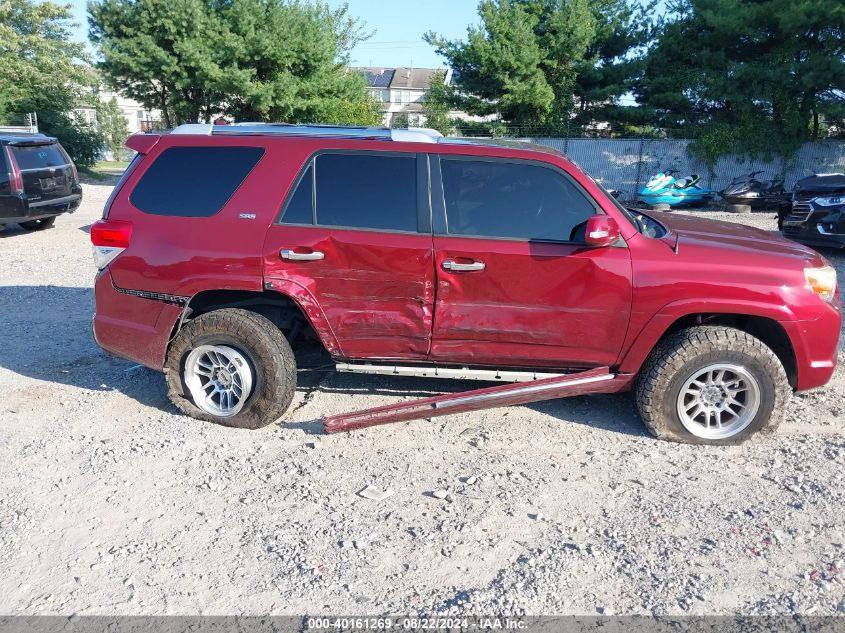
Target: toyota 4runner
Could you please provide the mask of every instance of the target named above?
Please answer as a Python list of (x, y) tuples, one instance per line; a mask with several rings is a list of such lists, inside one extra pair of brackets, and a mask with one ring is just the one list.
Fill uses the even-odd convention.
[(615, 376), (600, 388), (607, 393), (633, 389), (644, 424), (658, 437), (684, 442), (733, 443), (774, 428), (782, 418), (791, 392), (825, 385), (835, 369), (841, 318), (835, 271), (823, 257), (806, 247), (751, 227), (659, 213), (637, 214), (624, 208), (565, 156), (538, 146), (447, 139), (432, 131), (254, 124), (223, 126), (194, 124), (163, 134), (134, 135), (126, 144), (138, 153), (91, 230), (97, 267), (94, 336), (103, 349), (164, 372), (172, 402), (190, 416), (235, 427), (258, 428), (280, 419), (292, 400), (298, 376), (291, 347), (309, 330), (344, 371), (523, 381), (607, 365)]

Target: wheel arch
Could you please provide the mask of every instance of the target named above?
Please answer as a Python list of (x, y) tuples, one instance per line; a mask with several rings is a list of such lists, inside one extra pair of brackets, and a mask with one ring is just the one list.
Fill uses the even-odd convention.
[(251, 311), (266, 317), (283, 332), (291, 344), (299, 336), (311, 337), (319, 341), (329, 354), (337, 357), (340, 353), (340, 348), (334, 335), (327, 323), (322, 311), (308, 292), (298, 286), (300, 293), (289, 293), (267, 288), (261, 291), (218, 289), (204, 290), (190, 297), (172, 327), (169, 342), (173, 340), (186, 323), (199, 316), (215, 310), (226, 308), (239, 308)]
[(657, 316), (643, 329), (632, 347), (623, 358), (619, 366), (621, 372), (637, 373), (651, 352), (664, 340), (679, 331), (697, 325), (719, 325), (744, 331), (766, 344), (777, 356), (784, 368), (791, 387), (796, 390), (798, 383), (798, 363), (792, 342), (786, 330), (778, 320), (769, 315), (739, 312), (715, 312), (704, 311), (675, 315), (655, 325)]

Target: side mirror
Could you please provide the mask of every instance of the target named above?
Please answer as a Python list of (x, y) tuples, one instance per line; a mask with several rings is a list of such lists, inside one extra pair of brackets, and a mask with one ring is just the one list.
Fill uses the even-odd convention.
[(617, 240), (620, 234), (620, 230), (618, 224), (615, 219), (606, 215), (597, 214), (588, 218), (585, 230), (585, 242), (588, 246), (595, 247), (605, 247), (610, 245)]

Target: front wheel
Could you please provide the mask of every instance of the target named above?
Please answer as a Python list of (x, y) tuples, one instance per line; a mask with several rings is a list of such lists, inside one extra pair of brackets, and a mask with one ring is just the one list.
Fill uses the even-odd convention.
[(257, 429), (272, 423), (282, 416), (292, 401), (296, 386), (296, 367), (293, 353), (285, 337), (275, 324), (259, 314), (239, 309), (222, 309), (204, 314), (189, 322), (176, 336), (169, 350), (164, 370), (170, 399), (183, 412), (193, 417), (231, 427)]
[(641, 416), (650, 432), (660, 438), (679, 442), (703, 444), (739, 444), (757, 432), (772, 432), (783, 418), (791, 390), (784, 368), (774, 352), (760, 340), (741, 330), (718, 326), (699, 326), (683, 330), (671, 336), (652, 353), (639, 374), (635, 387), (636, 400)]

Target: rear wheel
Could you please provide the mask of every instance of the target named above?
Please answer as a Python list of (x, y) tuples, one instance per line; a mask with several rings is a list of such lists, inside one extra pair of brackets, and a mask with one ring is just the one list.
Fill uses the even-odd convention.
[(43, 218), (24, 222), (20, 222), (20, 226), (27, 230), (42, 230), (47, 229), (53, 226), (56, 220), (56, 216), (51, 216), (53, 217)]
[(238, 309), (221, 309), (200, 316), (188, 323), (175, 338), (168, 353), (165, 370), (170, 400), (183, 412), (193, 417), (232, 427), (255, 429), (271, 424), (282, 416), (289, 406), (296, 388), (296, 368), (293, 353), (283, 334), (271, 321), (255, 313)]
[(704, 444), (738, 444), (757, 432), (772, 432), (783, 418), (791, 390), (783, 366), (773, 351), (760, 340), (741, 330), (718, 326), (700, 326), (683, 330), (671, 336), (655, 349), (638, 376), (635, 393), (640, 414), (650, 432), (659, 438), (680, 442)]

